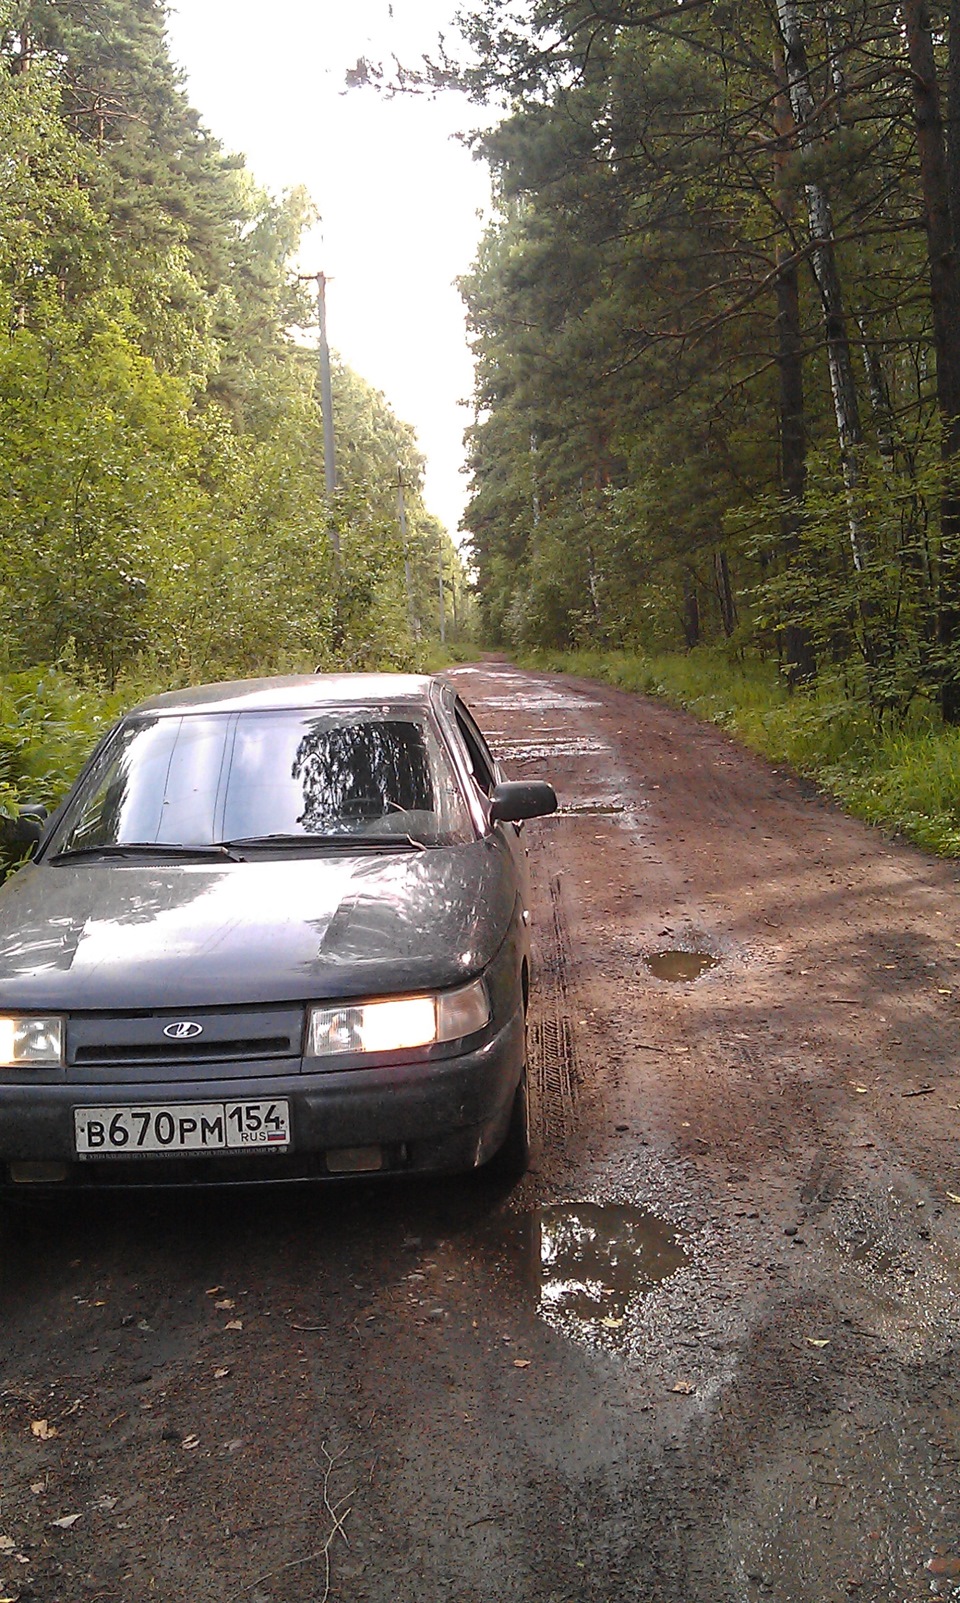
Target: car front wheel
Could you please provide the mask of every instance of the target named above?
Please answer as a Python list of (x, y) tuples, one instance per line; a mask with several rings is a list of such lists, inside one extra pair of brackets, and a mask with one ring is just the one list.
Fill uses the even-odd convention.
[(501, 1146), (490, 1161), (489, 1167), (491, 1171), (506, 1178), (518, 1181), (526, 1172), (531, 1158), (531, 1132), (530, 1109), (526, 1067), (516, 1089), (506, 1136)]

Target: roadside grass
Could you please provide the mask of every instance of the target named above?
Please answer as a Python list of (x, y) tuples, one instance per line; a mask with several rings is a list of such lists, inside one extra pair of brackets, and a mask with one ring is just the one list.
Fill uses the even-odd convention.
[(107, 724), (132, 697), (120, 691), (107, 691), (95, 681), (86, 682), (69, 673), (52, 668), (7, 674), (0, 677), (0, 813), (12, 815), (20, 803), (41, 803), (49, 807), (56, 804)]
[(470, 642), (454, 641), (441, 646), (438, 642), (424, 642), (416, 647), (414, 657), (410, 665), (412, 671), (428, 674), (440, 673), (446, 668), (481, 660), (482, 648)]
[(960, 856), (960, 729), (946, 728), (930, 705), (917, 705), (896, 729), (880, 729), (868, 709), (844, 696), (840, 687), (821, 686), (815, 693), (789, 693), (778, 678), (775, 664), (755, 660), (731, 661), (721, 649), (699, 648), (687, 654), (643, 657), (626, 653), (541, 653), (526, 660), (525, 666), (606, 681), (626, 690), (659, 697), (725, 729), (762, 755), (810, 778), (835, 797), (847, 811), (944, 856)]

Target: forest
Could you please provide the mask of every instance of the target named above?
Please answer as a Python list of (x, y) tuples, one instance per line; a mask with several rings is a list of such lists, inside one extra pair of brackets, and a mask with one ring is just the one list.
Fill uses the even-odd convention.
[[(413, 431), (364, 379), (334, 358), (333, 409), (337, 449), (337, 491), (326, 496), (315, 283), (299, 281), (296, 251), (317, 207), (302, 190), (272, 198), (206, 128), (189, 102), (165, 41), (165, 0), (0, 0), (0, 452), (5, 468), (0, 485), (0, 812), (18, 798), (50, 799), (114, 705), (155, 687), (266, 672), (413, 664), (437, 631), (438, 571), (443, 574), (449, 624), (461, 598), (464, 571), (449, 535), (422, 504), (422, 462)], [(402, 477), (406, 519), (398, 517), (398, 475)]]
[[(395, 69), (390, 91), (459, 88), (485, 109), (472, 145), (494, 174), (495, 210), (462, 286), (476, 362), (475, 421), (469, 432), (468, 564), (422, 502), (422, 462), (413, 432), (362, 377), (334, 360), (338, 488), (326, 494), (314, 283), (299, 277), (298, 248), (317, 206), (302, 190), (271, 197), (191, 107), (165, 41), (166, 0), (0, 0), (0, 517), (0, 814), (23, 800), (50, 800), (113, 708), (159, 686), (260, 672), (435, 662), (438, 564), (450, 623), (478, 604), (483, 643), (521, 654), (593, 653), (599, 670), (647, 691), (700, 676), (688, 703), (715, 716), (708, 694), (723, 680), (722, 718), (734, 726), (763, 676), (759, 745), (822, 776), (832, 762), (864, 766), (864, 807), (889, 822), (938, 813), (930, 843), (960, 847), (960, 0), (466, 0), (451, 44), (417, 69)], [(937, 797), (877, 803), (897, 759), (889, 744), (911, 731), (958, 741), (911, 749), (915, 775), (937, 774)], [(361, 61), (351, 83), (385, 77)]]
[(782, 684), (802, 692), (828, 684), (888, 728), (919, 706), (951, 726), (960, 721), (960, 11), (958, 0), (534, 0), (523, 7), (487, 0), (461, 19), (472, 53), (432, 65), (434, 81), (457, 81), (504, 113), (477, 141), (494, 171), (498, 210), (464, 285), (478, 367), (469, 524), (487, 636), (521, 650), (683, 652), (705, 643), (775, 663)]

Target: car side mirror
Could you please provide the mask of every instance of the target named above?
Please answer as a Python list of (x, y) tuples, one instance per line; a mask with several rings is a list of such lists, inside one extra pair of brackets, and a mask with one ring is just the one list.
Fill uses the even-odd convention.
[(490, 823), (507, 822), (520, 822), (526, 819), (552, 814), (557, 810), (558, 802), (555, 790), (550, 784), (543, 782), (504, 782), (494, 788), (490, 796)]

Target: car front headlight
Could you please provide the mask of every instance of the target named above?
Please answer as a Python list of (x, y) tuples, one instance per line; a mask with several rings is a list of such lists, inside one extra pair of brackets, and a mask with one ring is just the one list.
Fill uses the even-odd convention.
[(423, 1047), (468, 1036), (483, 1028), (491, 1017), (488, 990), (481, 979), (451, 992), (394, 998), (369, 1003), (311, 1007), (309, 1011), (306, 1050), (307, 1056), (322, 1057), (338, 1054), (379, 1053)]
[(63, 1019), (55, 1017), (17, 1016), (0, 1016), (0, 1068), (45, 1068), (60, 1067), (63, 1061)]

